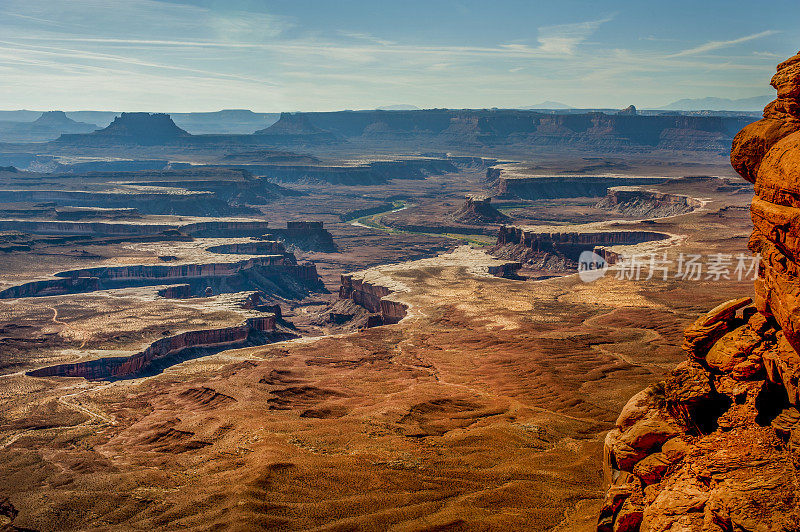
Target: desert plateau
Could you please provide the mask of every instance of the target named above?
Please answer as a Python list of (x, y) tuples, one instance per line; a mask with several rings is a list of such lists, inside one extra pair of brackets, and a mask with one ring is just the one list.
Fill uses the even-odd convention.
[[(795, 32), (758, 24), (789, 18), (729, 4), (719, 26), (732, 29), (751, 13), (746, 37), (714, 38), (674, 51), (661, 30), (619, 45), (645, 13), (592, 7), (593, 21), (565, 23), (545, 6), (540, 25), (528, 7), (459, 5), (433, 45), (410, 29), (424, 10), (415, 1), (402, 14), (387, 6), (259, 4), (125, 0), (116, 12), (98, 4), (38, 1), (8, 5), (8, 44), (0, 44), (0, 70), (31, 89), (0, 81), (7, 102), (0, 113), (0, 530), (213, 530), (665, 532), (799, 532), (800, 520), (800, 59)], [(493, 33), (508, 25), (501, 45), (455, 40), (481, 17)], [(699, 7), (696, 20), (669, 1), (657, 11), (674, 28), (709, 20)], [(549, 100), (534, 107), (509, 103), (520, 94), (560, 94), (579, 108)], [(607, 40), (616, 52), (597, 51), (614, 76), (590, 62), (588, 50)], [(537, 45), (512, 40), (532, 23)], [(383, 39), (357, 25), (387, 24)], [(497, 84), (484, 85), (472, 72), (496, 73)], [(745, 98), (736, 83), (771, 96)], [(543, 84), (517, 88), (514, 75)], [(683, 98), (714, 91), (733, 98)], [(603, 28), (632, 23), (613, 38)], [(427, 20), (417, 30), (434, 36)], [(576, 1), (563, 5), (575, 17)]]

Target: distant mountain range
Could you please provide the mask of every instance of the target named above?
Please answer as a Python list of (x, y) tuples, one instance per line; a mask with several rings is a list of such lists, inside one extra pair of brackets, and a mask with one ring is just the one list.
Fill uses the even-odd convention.
[(676, 110), (697, 111), (701, 110), (720, 111), (759, 111), (774, 99), (774, 96), (768, 95), (739, 99), (731, 99), (725, 98), (709, 97), (694, 99), (682, 99), (671, 103), (660, 108), (666, 110)]

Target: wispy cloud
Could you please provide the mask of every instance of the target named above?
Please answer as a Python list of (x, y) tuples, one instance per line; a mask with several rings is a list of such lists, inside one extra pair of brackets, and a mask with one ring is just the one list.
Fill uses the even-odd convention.
[(115, 109), (208, 110), (228, 107), (252, 107), (260, 110), (357, 108), (400, 102), (426, 107), (439, 106), (474, 107), (528, 105), (533, 101), (566, 99), (592, 106), (617, 103), (647, 106), (645, 99), (670, 101), (715, 86), (731, 88), (725, 95), (738, 96), (735, 86), (750, 92), (754, 79), (765, 79), (775, 60), (744, 45), (726, 54), (711, 52), (771, 35), (773, 30), (730, 40), (714, 41), (677, 53), (666, 38), (615, 40), (612, 47), (599, 30), (605, 24), (623, 25), (619, 16), (559, 25), (543, 25), (514, 32), (496, 31), (473, 39), (445, 31), (422, 40), (417, 27), (405, 33), (376, 23), (337, 28), (304, 26), (302, 20), (259, 12), (239, 11), (155, 0), (0, 0), (0, 98), (5, 106), (105, 107)]
[(575, 54), (578, 46), (585, 41), (603, 24), (611, 21), (612, 17), (602, 19), (593, 21), (541, 27), (540, 26), (538, 36), (539, 48), (542, 52), (570, 55)]
[(710, 41), (706, 43), (671, 55), (670, 57), (679, 57), (692, 55), (696, 55), (725, 48), (747, 42), (779, 33), (778, 31), (772, 30), (767, 30), (761, 32), (734, 39), (722, 41)]

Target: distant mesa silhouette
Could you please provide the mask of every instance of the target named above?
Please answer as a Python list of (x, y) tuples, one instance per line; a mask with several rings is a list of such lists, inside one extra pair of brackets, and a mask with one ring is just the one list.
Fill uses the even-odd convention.
[(162, 113), (154, 113), (136, 112), (134, 113), (123, 113), (118, 117), (107, 127), (91, 134), (94, 137), (116, 138), (139, 144), (157, 144), (167, 141), (191, 136), (188, 132), (178, 127), (172, 120), (168, 114)]
[(96, 125), (82, 122), (79, 122), (69, 118), (65, 112), (55, 110), (43, 112), (32, 124), (38, 126), (42, 126), (54, 128), (80, 128), (91, 127), (96, 128)]

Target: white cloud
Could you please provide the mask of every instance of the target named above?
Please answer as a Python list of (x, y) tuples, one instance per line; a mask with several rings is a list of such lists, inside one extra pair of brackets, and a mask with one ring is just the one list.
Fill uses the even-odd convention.
[(605, 19), (577, 23), (540, 27), (537, 39), (540, 45), (538, 49), (543, 52), (567, 55), (575, 55), (578, 45), (587, 40), (597, 29), (601, 25), (612, 20), (610, 17)]
[(768, 30), (734, 39), (723, 41), (711, 41), (706, 43), (671, 55), (671, 57), (677, 57), (700, 54), (736, 45), (775, 34), (779, 32), (773, 30)]
[(657, 49), (613, 49), (588, 40), (611, 18), (538, 28), (537, 41), (511, 40), (525, 35), (508, 35), (506, 42), (474, 44), (468, 40), (420, 42), (411, 38), (390, 40), (362, 31), (340, 31), (323, 34), (303, 30), (294, 21), (266, 13), (218, 12), (201, 7), (147, 0), (0, 0), (0, 99), (4, 106), (51, 108), (97, 107), (121, 110), (211, 110), (226, 107), (249, 107), (264, 111), (287, 109), (322, 110), (371, 107), (390, 100), (414, 103), (421, 107), (480, 107), (524, 105), (547, 99), (568, 100), (591, 106), (646, 106), (648, 96), (657, 104), (687, 96), (706, 96), (707, 86), (726, 87), (724, 96), (737, 97), (736, 87), (749, 88), (754, 80), (766, 80), (775, 60), (749, 51), (736, 57), (708, 58), (703, 53), (753, 40), (772, 32), (764, 32), (729, 41), (715, 41), (671, 56)]

